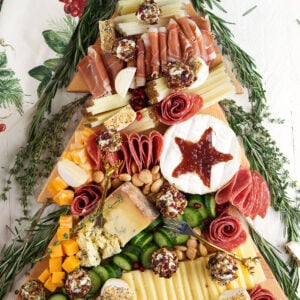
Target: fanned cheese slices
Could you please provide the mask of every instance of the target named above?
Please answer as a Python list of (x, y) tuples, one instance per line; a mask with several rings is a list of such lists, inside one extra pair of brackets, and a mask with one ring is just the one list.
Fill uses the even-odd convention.
[[(174, 184), (180, 190), (187, 193), (196, 194), (202, 194), (214, 192), (230, 180), (240, 167), (240, 157), (238, 141), (232, 129), (223, 122), (209, 115), (197, 115), (184, 122), (171, 126), (166, 132), (164, 136), (164, 145), (162, 154), (160, 160), (161, 171), (164, 177), (168, 180), (170, 184)], [(212, 165), (209, 185), (205, 184), (198, 174), (194, 171), (185, 173), (175, 177), (173, 172), (183, 160), (182, 152), (176, 142), (176, 138), (195, 143), (199, 141), (205, 132), (210, 127), (212, 131), (212, 145), (218, 152), (232, 156), (228, 161), (220, 162)], [(201, 160), (206, 154), (204, 150), (200, 156), (199, 167), (201, 167)]]

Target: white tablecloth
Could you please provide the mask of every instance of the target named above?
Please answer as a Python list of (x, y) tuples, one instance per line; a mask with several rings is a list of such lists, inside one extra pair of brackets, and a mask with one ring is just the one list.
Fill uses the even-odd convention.
[[(300, 183), (300, 95), (299, 91), (300, 75), (300, 26), (296, 20), (300, 18), (300, 2), (296, 0), (285, 1), (273, 0), (260, 1), (256, 0), (243, 1), (235, 0), (224, 0), (220, 3), (228, 13), (216, 9), (214, 13), (235, 24), (228, 25), (234, 34), (236, 42), (255, 59), (258, 72), (262, 75), (268, 103), (273, 116), (285, 119), (285, 123), (281, 125), (275, 124), (266, 124), (282, 151), (290, 161), (289, 169), (291, 177)], [(41, 34), (43, 30), (56, 29), (63, 24), (64, 13), (63, 4), (57, 0), (50, 1), (42, 0), (4, 0), (0, 16), (0, 37), (3, 45), (8, 44), (12, 46), (0, 46), (0, 52), (5, 51), (8, 60), (7, 66), (15, 71), (15, 77), (21, 79), (21, 84), (24, 94), (24, 113), (21, 117), (13, 107), (5, 109), (0, 107), (0, 123), (5, 123), (7, 127), (5, 132), (0, 133), (0, 166), (1, 180), (0, 185), (1, 191), (7, 176), (8, 169), (12, 164), (18, 148), (24, 144), (28, 127), (34, 111), (34, 105), (37, 100), (36, 92), (38, 81), (28, 75), (29, 70), (43, 63), (46, 59), (56, 57), (56, 53), (47, 46)], [(0, 234), (1, 238), (0, 247), (11, 238), (5, 225), (13, 225), (16, 217), (20, 215), (20, 208), (16, 200), (17, 186), (14, 186), (9, 195), (9, 199), (5, 203), (0, 200)], [(270, 210), (265, 220), (257, 219), (254, 223), (258, 230), (274, 245), (282, 247), (284, 243), (279, 215)], [(61, 92), (59, 105), (74, 100), (74, 95)], [(247, 103), (247, 92), (242, 96), (234, 97), (240, 103)], [(257, 6), (253, 11), (243, 17), (245, 12), (253, 6)], [(5, 299), (12, 299), (13, 292)], [(54, 106), (54, 111), (58, 108)]]

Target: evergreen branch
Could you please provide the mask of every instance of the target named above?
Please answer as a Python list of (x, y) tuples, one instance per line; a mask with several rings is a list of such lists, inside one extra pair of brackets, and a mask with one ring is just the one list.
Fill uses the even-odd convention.
[(61, 61), (56, 68), (51, 78), (43, 91), (40, 98), (37, 103), (36, 113), (32, 121), (28, 141), (29, 142), (33, 139), (37, 133), (37, 130), (43, 119), (46, 112), (51, 112), (51, 105), (52, 101), (55, 96), (58, 89), (67, 86), (75, 71), (77, 65), (80, 60), (86, 53), (88, 46), (95, 42), (98, 35), (98, 21), (104, 19), (110, 18), (114, 12), (117, 1), (115, 0), (111, 1), (107, 0), (89, 0), (89, 3), (80, 19), (78, 24), (72, 36)]
[(88, 96), (84, 96), (76, 101), (64, 106), (61, 111), (52, 116), (52, 118), (46, 121), (32, 140), (24, 147), (20, 148), (16, 156), (15, 162), (9, 172), (9, 176), (1, 196), (3, 200), (7, 200), (7, 192), (11, 189), (12, 177), (15, 178), (20, 187), (21, 193), (20, 199), (25, 215), (28, 214), (28, 198), (33, 195), (36, 186), (41, 177), (47, 177), (50, 173), (57, 158), (62, 150), (64, 134), (71, 118), (86, 100)]
[(271, 269), (278, 282), (288, 298), (288, 299), (299, 300), (300, 299), (296, 292), (298, 287), (299, 279), (298, 269), (295, 265), (295, 260), (292, 264), (290, 270), (287, 265), (279, 256), (279, 251), (271, 244), (262, 237), (254, 228), (254, 227), (248, 224), (252, 238), (261, 253)]
[[(60, 215), (69, 213), (69, 209), (64, 207), (43, 217), (42, 216), (48, 204), (44, 204), (33, 217), (30, 224), (27, 229), (21, 232), (16, 228), (14, 233), (14, 237), (10, 244), (4, 246), (0, 253), (0, 300), (8, 292), (11, 290), (16, 277), (28, 263), (34, 263), (46, 250), (57, 229), (59, 217)], [(21, 236), (25, 234), (25, 238)], [(22, 228), (22, 223), (19, 228)]]
[(249, 92), (249, 98), (252, 108), (252, 112), (259, 120), (267, 114), (268, 108), (266, 104), (265, 93), (262, 83), (262, 77), (256, 70), (256, 66), (253, 59), (233, 41), (233, 35), (227, 25), (230, 24), (205, 8), (205, 3), (211, 10), (213, 7), (213, 0), (192, 0), (194, 7), (200, 12), (209, 16), (212, 30), (217, 40), (222, 47), (222, 53), (230, 58), (233, 64), (233, 70), (235, 73), (237, 78), (243, 86), (247, 88)]

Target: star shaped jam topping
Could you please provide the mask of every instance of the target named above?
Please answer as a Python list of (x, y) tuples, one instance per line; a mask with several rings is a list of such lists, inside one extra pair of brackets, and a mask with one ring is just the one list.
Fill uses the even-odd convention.
[(176, 178), (183, 174), (188, 173), (197, 173), (197, 174), (206, 186), (210, 187), (211, 170), (213, 165), (217, 164), (220, 162), (226, 162), (234, 158), (231, 154), (226, 154), (222, 153), (215, 149), (212, 143), (212, 133), (213, 131), (211, 127), (207, 128), (198, 142), (194, 143), (175, 136), (175, 141), (179, 148), (182, 154), (182, 159), (178, 166), (173, 170), (172, 176)]

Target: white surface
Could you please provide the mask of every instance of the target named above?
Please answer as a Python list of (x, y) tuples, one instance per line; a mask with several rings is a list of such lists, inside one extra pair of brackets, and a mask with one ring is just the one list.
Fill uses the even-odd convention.
[[(300, 75), (300, 26), (296, 21), (300, 16), (300, 1), (296, 0), (284, 1), (280, 0), (250, 0), (246, 1), (234, 0), (223, 0), (222, 5), (227, 11), (226, 15), (217, 9), (215, 13), (236, 25), (228, 25), (234, 34), (236, 42), (255, 59), (258, 72), (262, 75), (268, 103), (274, 117), (285, 119), (285, 125), (267, 125), (282, 151), (290, 161), (289, 169), (292, 178), (300, 182), (300, 116), (300, 95), (299, 91)], [(38, 83), (26, 74), (29, 69), (43, 62), (49, 56), (54, 57), (49, 49), (45, 50), (41, 35), (42, 28), (49, 29), (49, 19), (63, 14), (62, 3), (57, 0), (52, 1), (32, 0), (5, 0), (0, 15), (0, 37), (13, 46), (16, 51), (6, 48), (11, 66), (17, 70), (19, 76), (24, 76), (23, 87), (26, 94), (24, 108), (26, 113), (21, 117), (13, 110), (0, 109), (0, 118), (10, 115), (10, 117), (4, 120), (7, 126), (6, 132), (0, 133), (1, 151), (0, 161), (1, 183), (1, 188), (7, 175), (7, 170), (14, 160), (18, 147), (24, 144), (26, 132), (33, 112), (33, 106), (36, 100), (35, 92)], [(277, 246), (282, 246), (284, 242), (279, 216), (271, 210), (264, 220), (258, 219), (254, 223), (260, 232), (270, 241)], [(9, 234), (5, 225), (13, 225), (15, 218), (18, 214), (19, 206), (16, 201), (17, 187), (13, 188), (6, 203), (0, 202), (1, 238), (0, 247), (8, 240)], [(59, 103), (65, 103), (71, 100), (72, 96), (61, 93)], [(242, 16), (244, 12), (255, 5), (257, 5), (256, 9), (246, 16)], [(246, 96), (236, 97), (240, 103), (245, 103)], [(13, 292), (4, 299), (13, 299)]]

